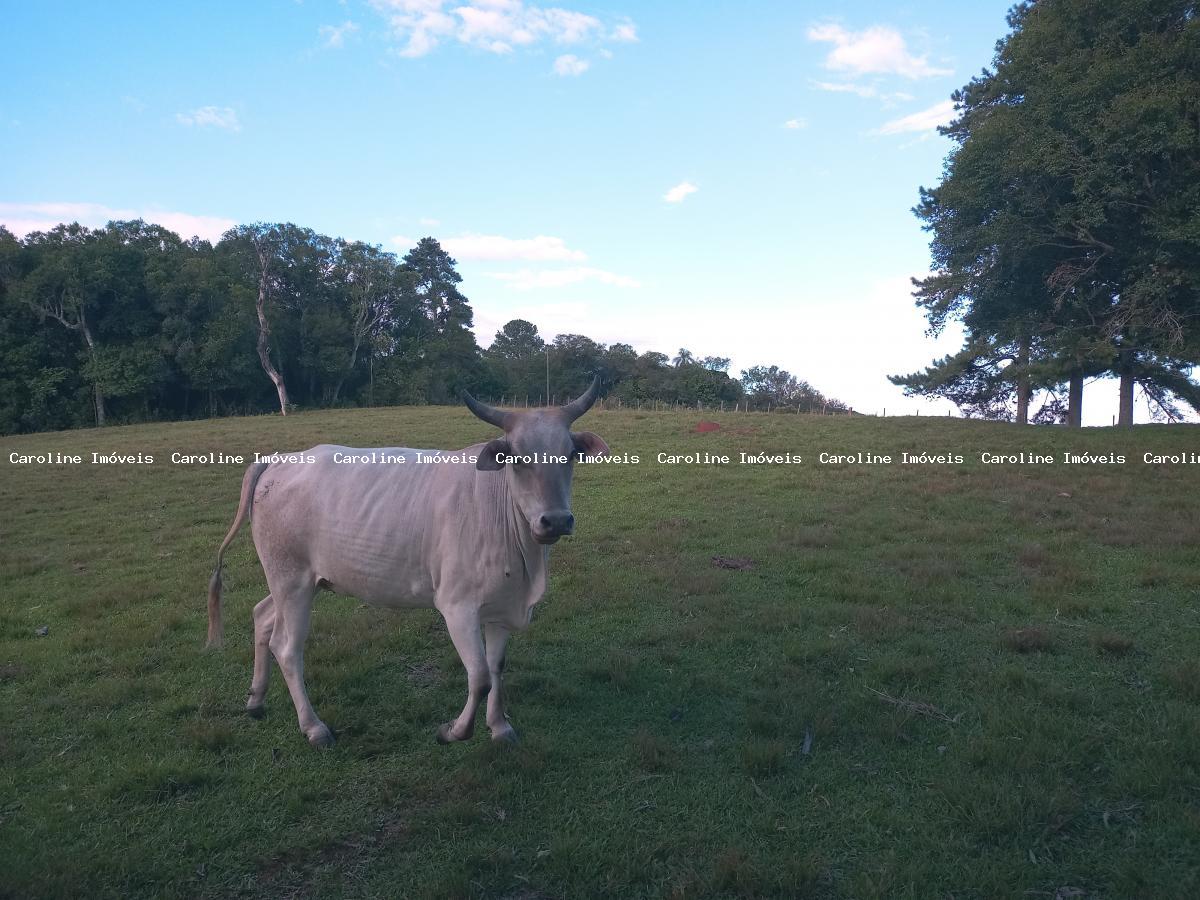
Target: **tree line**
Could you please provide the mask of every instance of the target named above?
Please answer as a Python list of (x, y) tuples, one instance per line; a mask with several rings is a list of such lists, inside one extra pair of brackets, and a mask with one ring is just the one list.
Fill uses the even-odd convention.
[(755, 366), (733, 379), (727, 358), (636, 351), (627, 343), (605, 345), (582, 335), (560, 334), (547, 344), (531, 323), (516, 319), (503, 326), (490, 347), (481, 351), (471, 330), (473, 314), (453, 258), (430, 236), (401, 257), (370, 244), (334, 238), (291, 224), (254, 224), (232, 228), (215, 244), (196, 238), (186, 240), (160, 226), (134, 219), (91, 230), (74, 222), (18, 239), (0, 225), (0, 434), (85, 426), (339, 406), (453, 403), (462, 389), (487, 397), (537, 404), (581, 393), (599, 371), (611, 396), (628, 402), (733, 403), (838, 411), (846, 407), (776, 366)]
[(1135, 389), (1140, 387), (1159, 418), (1179, 419), (1184, 405), (1200, 412), (1200, 387), (1191, 375), (1200, 353), (1200, 7), (1184, 0), (1040, 0), (1018, 3), (1007, 16), (1011, 32), (997, 44), (994, 64), (953, 95), (957, 118), (941, 132), (954, 140), (939, 186), (922, 190), (915, 212), (931, 235), (934, 274), (915, 282), (915, 295), (936, 335), (951, 321), (961, 322), (967, 335), (963, 348), (919, 373), (890, 377), (910, 394), (946, 397), (971, 414), (990, 418), (1081, 423), (1084, 380), (1110, 374), (1120, 379), (1118, 423), (1132, 425)]

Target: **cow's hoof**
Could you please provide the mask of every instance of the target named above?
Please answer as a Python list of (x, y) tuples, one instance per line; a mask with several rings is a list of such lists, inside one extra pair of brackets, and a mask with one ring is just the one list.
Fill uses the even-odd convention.
[(262, 719), (265, 715), (265, 705), (261, 704), (255, 706), (247, 706), (246, 711), (248, 716), (254, 719)]
[(335, 738), (333, 734), (327, 726), (321, 725), (307, 735), (309, 743), (314, 747), (320, 749), (324, 749), (333, 746), (335, 742)]
[(491, 730), (491, 740), (497, 744), (517, 744), (519, 741), (519, 737), (516, 731), (510, 724), (505, 727)]
[(453, 722), (448, 722), (439, 726), (436, 732), (436, 739), (439, 744), (447, 744), (460, 741), (466, 739), (455, 735)]

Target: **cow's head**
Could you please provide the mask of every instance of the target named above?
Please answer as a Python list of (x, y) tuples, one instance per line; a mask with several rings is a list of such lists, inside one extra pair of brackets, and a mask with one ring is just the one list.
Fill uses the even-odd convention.
[(489, 442), (481, 449), (476, 465), (479, 470), (494, 471), (504, 469), (510, 491), (518, 508), (529, 523), (534, 538), (542, 544), (552, 544), (562, 536), (572, 534), (574, 519), (570, 506), (573, 465), (582, 457), (596, 457), (608, 454), (609, 448), (602, 438), (591, 432), (571, 432), (570, 425), (591, 407), (599, 393), (600, 381), (598, 375), (583, 395), (562, 407), (520, 411), (499, 410), (478, 401), (469, 394), (463, 394), (465, 403), (477, 417), (504, 430), (504, 435)]

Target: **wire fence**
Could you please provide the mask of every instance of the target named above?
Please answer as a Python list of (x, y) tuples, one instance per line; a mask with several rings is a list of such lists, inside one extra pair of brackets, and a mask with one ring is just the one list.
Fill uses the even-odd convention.
[[(606, 410), (623, 409), (661, 412), (676, 411), (689, 411), (723, 413), (727, 412), (888, 417), (887, 407), (875, 412), (862, 411), (839, 404), (817, 404), (807, 403), (789, 404), (755, 403), (747, 400), (737, 401), (697, 402), (667, 401), (644, 399), (601, 398), (596, 401), (595, 407)], [(503, 396), (485, 400), (490, 405), (506, 408), (523, 408), (566, 404), (572, 397), (551, 395), (549, 404), (544, 404), (545, 395)], [(910, 415), (921, 417), (921, 410), (917, 407)], [(910, 414), (893, 409), (893, 416)], [(947, 410), (945, 417), (956, 417), (952, 411)], [(927, 411), (926, 417), (941, 416)]]

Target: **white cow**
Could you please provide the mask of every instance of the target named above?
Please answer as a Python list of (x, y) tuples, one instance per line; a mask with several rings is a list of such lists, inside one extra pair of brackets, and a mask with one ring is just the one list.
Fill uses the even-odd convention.
[[(563, 407), (514, 412), (494, 409), (465, 394), (465, 403), (480, 418), (503, 429), (504, 436), (457, 451), (365, 450), (323, 445), (298, 455), (302, 461), (255, 463), (245, 473), (238, 512), (219, 552), (209, 588), (209, 646), (222, 644), (221, 557), (248, 516), (270, 593), (254, 607), (255, 665), (247, 709), (252, 716), (262, 716), (273, 654), (288, 685), (303, 733), (315, 747), (333, 743), (333, 732), (317, 717), (305, 690), (303, 656), (314, 596), (323, 587), (380, 607), (434, 607), (441, 613), (468, 675), (468, 700), (457, 718), (440, 726), (436, 736), (441, 743), (471, 738), (477, 709), (487, 697), (486, 718), (493, 740), (516, 740), (506, 716), (501, 677), (508, 635), (527, 628), (532, 608), (545, 593), (549, 545), (573, 531), (570, 497), (573, 465), (577, 460), (608, 454), (607, 444), (593, 432), (570, 432), (570, 424), (591, 408), (599, 389), (598, 377), (584, 395)], [(345, 461), (373, 453), (405, 458), (405, 463)]]

